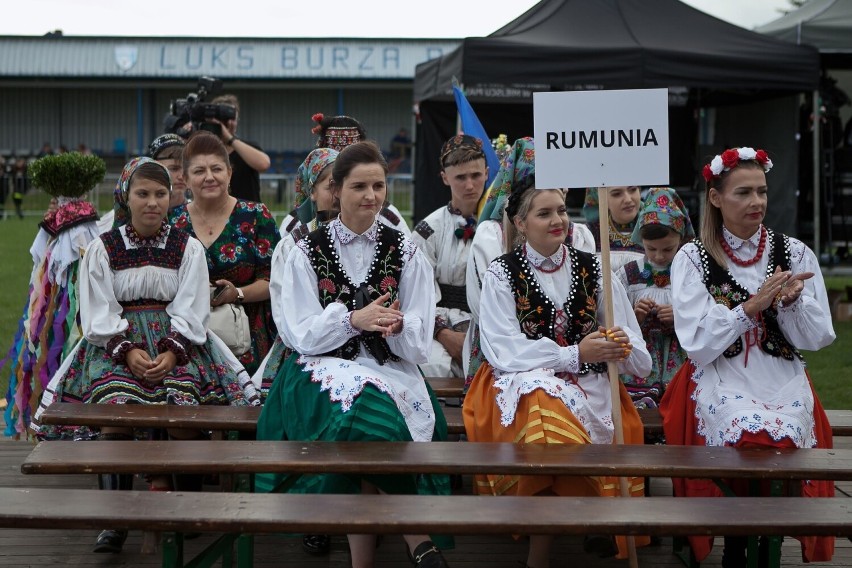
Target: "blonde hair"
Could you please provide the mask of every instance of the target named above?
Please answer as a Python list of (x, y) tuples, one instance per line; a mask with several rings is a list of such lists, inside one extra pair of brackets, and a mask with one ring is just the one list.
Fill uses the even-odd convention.
[(525, 241), (525, 236), (518, 231), (514, 221), (519, 220), (523, 220), (530, 212), (533, 200), (540, 192), (547, 191), (558, 191), (562, 196), (564, 201), (565, 191), (561, 189), (539, 189), (532, 187), (527, 190), (521, 197), (518, 205), (517, 212), (513, 218), (510, 218), (505, 208), (503, 215), (504, 252), (508, 252)]
[(728, 267), (727, 257), (720, 243), (723, 222), (721, 210), (713, 204), (710, 199), (711, 189), (715, 189), (717, 193), (723, 193), (723, 187), (731, 172), (738, 168), (757, 169), (764, 170), (763, 166), (754, 160), (740, 162), (737, 167), (731, 170), (722, 172), (720, 176), (711, 178), (706, 184), (704, 213), (701, 220), (700, 239), (708, 254), (724, 269)]

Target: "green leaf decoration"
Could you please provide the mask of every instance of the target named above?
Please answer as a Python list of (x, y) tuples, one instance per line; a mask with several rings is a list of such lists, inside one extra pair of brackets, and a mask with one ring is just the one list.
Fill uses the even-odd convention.
[(84, 195), (104, 179), (106, 171), (106, 165), (103, 159), (94, 155), (86, 155), (74, 152), (55, 155), (49, 155), (36, 160), (27, 168), (33, 185), (53, 196), (80, 197)]

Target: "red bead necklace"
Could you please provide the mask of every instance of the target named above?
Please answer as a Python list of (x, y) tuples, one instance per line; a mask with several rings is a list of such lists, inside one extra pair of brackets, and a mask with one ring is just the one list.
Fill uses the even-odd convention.
[[(567, 256), (567, 250), (565, 246), (561, 246), (562, 253), (562, 257), (560, 261), (559, 261), (554, 268), (550, 269), (545, 268), (542, 266), (537, 267), (541, 272), (548, 273), (553, 273), (558, 271), (564, 264), (566, 260)], [(525, 254), (527, 253), (526, 244), (524, 244), (524, 250)]]
[(756, 264), (762, 257), (767, 241), (767, 230), (761, 225), (761, 235), (756, 254), (752, 259), (746, 260), (742, 260), (735, 256), (723, 235), (719, 236), (720, 243), (728, 258), (734, 263), (742, 267), (747, 267)]

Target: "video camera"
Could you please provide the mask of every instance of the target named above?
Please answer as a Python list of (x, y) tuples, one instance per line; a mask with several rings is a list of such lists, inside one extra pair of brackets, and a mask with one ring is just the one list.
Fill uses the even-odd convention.
[(217, 103), (206, 102), (208, 98), (214, 97), (222, 91), (222, 80), (205, 76), (198, 79), (197, 92), (189, 92), (185, 98), (170, 101), (170, 114), (166, 117), (164, 127), (165, 133), (176, 133), (185, 137), (196, 130), (207, 130), (221, 137), (221, 125), (206, 120), (214, 118), (223, 122), (236, 118), (236, 109), (233, 105)]

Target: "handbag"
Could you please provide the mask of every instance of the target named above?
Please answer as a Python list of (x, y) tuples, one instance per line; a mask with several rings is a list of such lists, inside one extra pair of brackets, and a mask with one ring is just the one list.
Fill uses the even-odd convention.
[(242, 305), (227, 303), (211, 308), (208, 329), (214, 333), (227, 345), (234, 355), (239, 357), (251, 349), (251, 337), (248, 317)]

